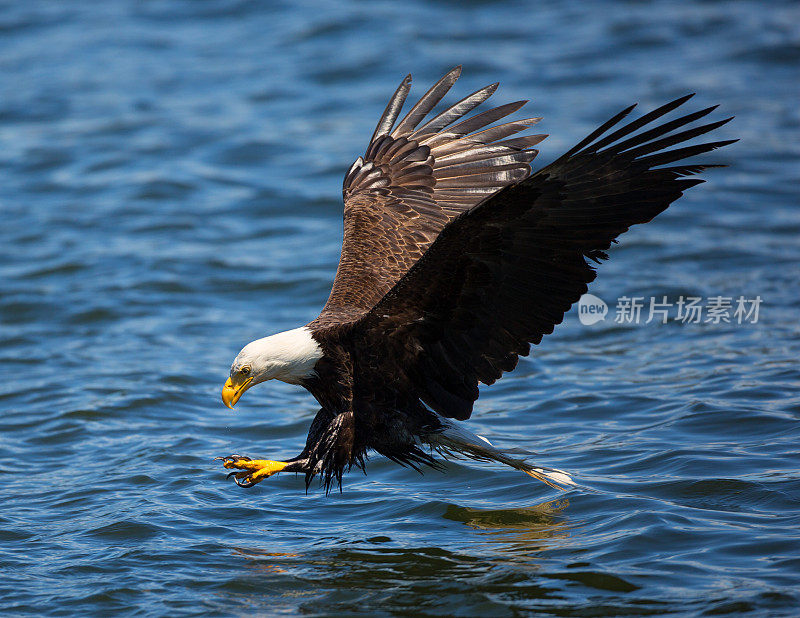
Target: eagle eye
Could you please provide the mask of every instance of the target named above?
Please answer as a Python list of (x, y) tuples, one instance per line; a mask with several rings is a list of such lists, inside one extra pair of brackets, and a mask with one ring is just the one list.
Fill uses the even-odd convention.
[(244, 375), (249, 375), (251, 371), (251, 367), (249, 366), (243, 366), (240, 370), (240, 372)]

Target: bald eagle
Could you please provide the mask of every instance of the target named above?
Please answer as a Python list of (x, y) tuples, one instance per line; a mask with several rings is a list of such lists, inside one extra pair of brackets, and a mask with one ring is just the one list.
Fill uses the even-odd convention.
[(564, 471), (533, 464), (476, 436), (458, 422), (467, 420), (479, 395), (478, 383), (492, 384), (549, 334), (596, 277), (589, 260), (599, 264), (615, 239), (632, 225), (650, 221), (701, 179), (692, 176), (714, 165), (685, 163), (685, 159), (734, 142), (683, 143), (724, 125), (729, 119), (675, 131), (709, 114), (716, 106), (664, 121), (662, 117), (685, 103), (692, 95), (683, 96), (625, 124), (635, 105), (622, 110), (554, 162), (532, 174), (530, 164), (539, 151), (533, 149), (546, 135), (519, 135), (541, 119), (528, 118), (495, 124), (521, 108), (527, 101), (508, 103), (464, 118), (497, 90), (496, 83), (478, 90), (427, 119), (460, 75), (458, 66), (433, 85), (398, 123), (411, 83), (410, 74), (401, 82), (380, 118), (365, 153), (349, 169), (343, 182), (344, 228), (341, 257), (329, 297), (319, 316), (307, 325), (250, 342), (237, 354), (222, 392), (223, 403), (231, 409), (246, 390), (271, 378), (305, 387), (322, 406), (310, 426), (305, 448), (294, 458), (278, 461), (234, 455), (219, 458), (240, 486), (251, 487), (277, 472), (303, 472), (307, 488), (317, 475), (327, 493), (353, 465), (363, 471), (368, 453), (372, 450), (404, 466), (442, 468), (440, 457), (458, 456), (507, 464), (561, 490), (574, 483)]

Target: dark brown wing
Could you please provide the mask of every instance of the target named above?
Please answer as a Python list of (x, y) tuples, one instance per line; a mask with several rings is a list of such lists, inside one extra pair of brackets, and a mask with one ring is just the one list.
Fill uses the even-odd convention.
[(688, 97), (683, 97), (613, 131), (614, 127), (634, 108), (624, 110), (555, 162), (521, 183), (506, 188), (449, 224), (423, 257), (352, 330), (360, 373), (392, 376), (391, 388), (397, 401), (420, 400), (444, 416), (467, 419), (478, 396), (478, 382), (489, 384), (516, 366), (519, 355), (524, 355), (561, 321), (565, 313), (584, 293), (596, 274), (586, 259), (600, 260), (616, 237), (633, 225), (650, 221), (687, 189), (703, 181), (689, 177), (710, 165), (672, 164), (732, 142), (723, 141), (669, 148), (719, 127), (730, 119), (667, 134), (711, 112), (712, 107), (643, 131), (632, 137), (627, 136), (682, 104)]
[(498, 190), (530, 175), (529, 163), (538, 152), (529, 148), (544, 139), (544, 135), (508, 138), (539, 121), (536, 117), (484, 128), (521, 108), (525, 101), (503, 105), (454, 124), (492, 95), (499, 84), (484, 87), (421, 124), (456, 81), (461, 69), (457, 66), (435, 84), (394, 127), (410, 88), (411, 77), (407, 76), (396, 91), (381, 118), (364, 156), (356, 161), (346, 175), (343, 187), (344, 207), (344, 232), (342, 253), (331, 294), (320, 316), (313, 324), (318, 326), (355, 320), (374, 306), (423, 254), (448, 222)]

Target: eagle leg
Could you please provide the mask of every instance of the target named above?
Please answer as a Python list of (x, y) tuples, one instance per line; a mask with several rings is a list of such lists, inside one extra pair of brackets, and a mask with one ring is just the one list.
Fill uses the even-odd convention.
[(235, 470), (228, 475), (229, 479), (232, 475), (237, 485), (247, 488), (254, 486), (263, 480), (283, 470), (289, 463), (270, 460), (254, 460), (248, 457), (239, 455), (230, 455), (226, 457), (218, 457), (214, 460), (222, 460), (224, 468)]

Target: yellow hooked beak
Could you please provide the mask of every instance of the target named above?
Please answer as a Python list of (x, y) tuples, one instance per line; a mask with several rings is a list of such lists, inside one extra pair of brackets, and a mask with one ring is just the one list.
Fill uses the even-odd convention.
[(226, 382), (222, 390), (222, 401), (228, 408), (232, 409), (242, 395), (250, 386), (254, 378), (249, 377), (243, 381), (229, 377)]

